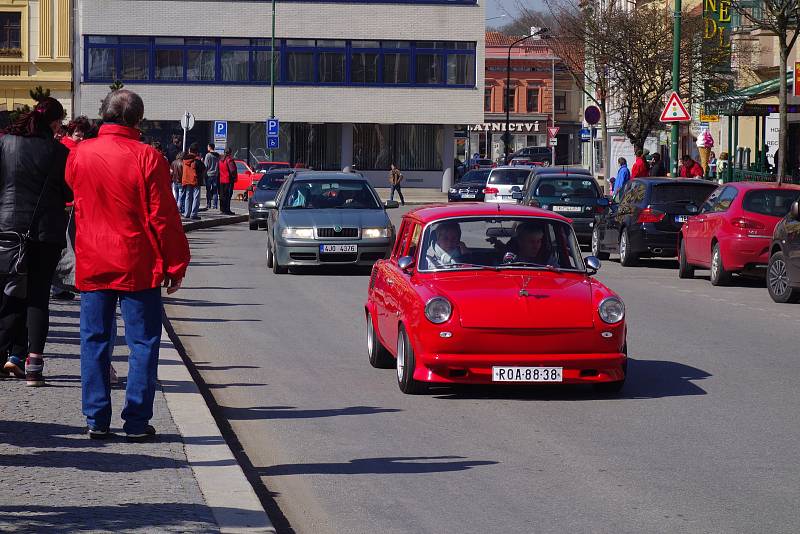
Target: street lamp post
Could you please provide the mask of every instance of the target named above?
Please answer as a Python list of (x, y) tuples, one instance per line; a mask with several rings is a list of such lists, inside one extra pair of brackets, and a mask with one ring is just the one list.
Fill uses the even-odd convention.
[(504, 141), (505, 163), (508, 163), (510, 133), (509, 129), (510, 119), (510, 100), (511, 66), (511, 54), (512, 48), (522, 41), (541, 34), (548, 30), (546, 28), (542, 28), (515, 41), (508, 46), (507, 65), (507, 76), (505, 89), (504, 102), (506, 112), (504, 133), (503, 134)]
[[(271, 90), (270, 101), (270, 119), (275, 117), (275, 71), (275, 28), (276, 24), (275, 20), (276, 12), (276, 0), (272, 0), (272, 20), (270, 60), (270, 86)], [(274, 161), (274, 151), (270, 147), (269, 152), (269, 157), (270, 161)]]

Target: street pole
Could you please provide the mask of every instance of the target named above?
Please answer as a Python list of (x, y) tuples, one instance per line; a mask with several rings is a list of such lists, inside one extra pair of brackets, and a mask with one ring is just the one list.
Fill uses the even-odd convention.
[[(552, 92), (551, 104), (552, 114), (552, 126), (554, 129), (556, 125), (555, 114), (555, 59), (552, 59), (552, 76), (551, 74)], [(551, 148), (551, 165), (555, 166), (555, 157), (556, 147), (554, 144)]]
[[(183, 127), (183, 134), (182, 151), (186, 153), (187, 133), (187, 127)], [(189, 115), (189, 112), (185, 110), (184, 119), (184, 120), (188, 126)]]
[[(272, 0), (272, 21), (271, 40), (270, 63), (270, 85), (271, 89), (270, 108), (270, 118), (275, 118), (275, 94), (274, 96), (275, 88), (275, 67), (274, 63), (275, 57), (275, 28), (276, 24), (275, 20), (276, 14), (276, 0)], [(274, 151), (270, 147), (269, 152), (269, 157), (270, 161), (274, 161)]]
[[(672, 76), (672, 89), (675, 93), (679, 93), (680, 63), (681, 18), (681, 0), (674, 0), (674, 12), (673, 16), (674, 20), (673, 31), (673, 53)], [(673, 177), (678, 177), (678, 155), (679, 133), (679, 123), (673, 122), (671, 129), (671, 142), (670, 161)]]
[(504, 99), (504, 103), (506, 111), (505, 123), (505, 127), (503, 135), (504, 141), (504, 151), (505, 153), (504, 164), (508, 164), (510, 133), (509, 129), (510, 119), (510, 92), (511, 70), (511, 52), (513, 47), (519, 43), (538, 34), (543, 30), (540, 30), (516, 40), (508, 46), (507, 65), (507, 75)]

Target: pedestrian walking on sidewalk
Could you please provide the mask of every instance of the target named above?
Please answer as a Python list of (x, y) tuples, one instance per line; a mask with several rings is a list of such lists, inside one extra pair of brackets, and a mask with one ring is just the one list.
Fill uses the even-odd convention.
[(54, 139), (54, 134), (59, 131), (65, 112), (59, 101), (49, 97), (39, 101), (33, 110), (17, 119), (0, 139), (0, 232), (14, 232), (27, 236), (25, 259), (28, 277), (0, 274), (0, 358), (3, 364), (3, 373), (25, 378), (29, 386), (43, 386), (44, 350), (49, 328), (49, 305), (51, 282), (62, 251), (66, 244), (66, 230), (65, 205), (72, 200), (72, 194), (66, 184), (64, 174), (68, 151), (66, 147)]
[(231, 210), (230, 204), (237, 175), (236, 165), (231, 155), (231, 149), (225, 148), (224, 156), (219, 165), (219, 186), (220, 208), (221, 213), (228, 215), (235, 215)]
[(180, 213), (184, 213), (185, 199), (183, 194), (182, 179), (183, 158), (185, 154), (183, 152), (179, 152), (176, 156), (174, 161), (170, 162), (171, 189)]
[(189, 151), (184, 155), (182, 162), (182, 192), (185, 202), (185, 208), (183, 211), (183, 217), (199, 221), (200, 218), (198, 214), (200, 198), (200, 193), (203, 182), (205, 167), (198, 155), (198, 145), (194, 142), (190, 147)]
[(103, 123), (97, 139), (85, 141), (68, 159), (66, 177), (75, 194), (77, 286), (80, 291), (81, 376), (83, 413), (86, 417), (89, 436), (95, 439), (108, 438), (112, 414), (109, 378), (110, 358), (113, 346), (116, 307), (119, 302), (130, 354), (125, 406), (122, 411), (123, 429), (131, 442), (153, 439), (156, 430), (148, 423), (152, 417), (161, 334), (161, 285), (171, 294), (179, 289), (189, 262), (189, 247), (171, 191), (168, 163), (155, 149), (140, 142), (138, 127), (144, 115), (144, 104), (136, 93), (123, 89), (109, 93), (101, 107)]
[(204, 159), (204, 163), (206, 171), (206, 192), (207, 210), (217, 209), (219, 200), (219, 155), (215, 150), (215, 144), (209, 144), (207, 153)]
[(619, 168), (616, 177), (613, 182), (613, 186), (612, 195), (620, 191), (624, 188), (626, 182), (630, 180), (631, 175), (630, 171), (627, 166), (627, 160), (623, 157), (619, 157), (618, 162)]
[(635, 155), (636, 156), (634, 164), (630, 171), (630, 178), (633, 179), (640, 177), (647, 177), (649, 174), (649, 168), (644, 156), (644, 151), (640, 149), (641, 150), (636, 150)]
[(395, 192), (398, 194), (402, 205), (405, 206), (404, 197), (401, 190), (401, 185), (404, 179), (404, 177), (399, 169), (393, 164), (391, 164), (391, 169), (389, 179), (391, 186), (390, 199), (388, 200), (393, 200)]

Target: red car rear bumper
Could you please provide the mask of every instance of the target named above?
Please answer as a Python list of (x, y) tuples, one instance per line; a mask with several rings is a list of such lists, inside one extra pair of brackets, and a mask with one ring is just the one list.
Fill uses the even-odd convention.
[(563, 367), (563, 384), (586, 384), (619, 381), (625, 377), (623, 367), (626, 362), (626, 355), (621, 353), (569, 354), (448, 354), (436, 353), (430, 354), (415, 354), (417, 361), (414, 379), (424, 382), (442, 383), (490, 384), (494, 383), (521, 384), (520, 382), (492, 382), (492, 367), (497, 366), (554, 367)]
[(731, 271), (740, 271), (744, 269), (748, 266), (760, 264), (765, 265), (769, 262), (769, 249), (771, 242), (771, 235), (766, 235), (757, 237), (739, 236), (730, 236), (725, 239), (720, 240), (722, 248), (721, 252), (725, 269)]

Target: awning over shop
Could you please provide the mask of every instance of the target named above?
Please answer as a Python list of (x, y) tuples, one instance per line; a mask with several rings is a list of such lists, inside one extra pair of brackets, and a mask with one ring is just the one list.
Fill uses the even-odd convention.
[[(778, 94), (779, 88), (779, 78), (775, 78), (748, 87), (742, 88), (714, 99), (704, 102), (704, 112), (709, 115), (762, 116), (778, 112), (778, 103), (756, 103), (751, 101)], [(800, 113), (800, 106), (789, 105), (788, 113)], [(787, 76), (787, 81), (790, 85), (794, 77), (793, 71), (788, 71)]]

